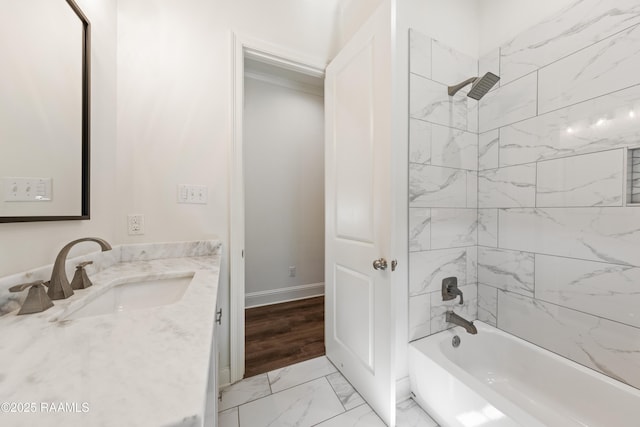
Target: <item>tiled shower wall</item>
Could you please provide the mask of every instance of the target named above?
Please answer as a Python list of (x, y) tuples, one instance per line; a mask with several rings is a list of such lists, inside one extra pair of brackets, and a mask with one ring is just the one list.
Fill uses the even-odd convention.
[(640, 203), (640, 148), (635, 148), (637, 149), (632, 150), (632, 154), (629, 162), (631, 169), (630, 181), (629, 182), (630, 187), (628, 191), (629, 196), (632, 203)]
[[(501, 76), (500, 84), (479, 102), (478, 121), (474, 118), (476, 102), (461, 95), (449, 100), (445, 85), (459, 82), (475, 74), (473, 59), (461, 56), (423, 35), (411, 31), (410, 124), (410, 334), (412, 340), (446, 328), (439, 287), (442, 278), (454, 274), (463, 280), (466, 306), (453, 308), (469, 319), (476, 317), (475, 296), (478, 318), (512, 334), (634, 386), (640, 388), (640, 206), (629, 206), (634, 189), (632, 172), (638, 163), (627, 149), (640, 146), (640, 3), (636, 0), (599, 1), (582, 0), (523, 33), (479, 61), (479, 74), (489, 70)], [(477, 122), (478, 146), (473, 147)], [(477, 250), (477, 277), (474, 271)], [(472, 152), (478, 152), (475, 165)]]
[[(471, 321), (477, 316), (477, 230), (478, 104), (463, 92), (450, 99), (446, 87), (478, 74), (478, 60), (454, 51), (443, 44), (415, 31), (410, 31), (410, 104), (409, 213), (410, 235), (409, 295), (410, 339), (414, 340), (448, 328), (445, 319), (445, 312), (448, 306)], [(459, 299), (443, 303), (441, 295), (441, 281), (448, 276), (456, 276), (464, 297), (464, 305), (458, 305)]]
[(478, 198), (479, 207), (478, 268), (479, 319), (577, 362), (640, 388), (640, 208), (628, 206), (627, 148), (640, 145), (640, 4), (637, 0), (607, 1), (583, 0), (527, 31), (480, 60), (480, 69), (497, 68), (502, 78), (500, 86), (481, 99), (479, 109), (479, 153)]

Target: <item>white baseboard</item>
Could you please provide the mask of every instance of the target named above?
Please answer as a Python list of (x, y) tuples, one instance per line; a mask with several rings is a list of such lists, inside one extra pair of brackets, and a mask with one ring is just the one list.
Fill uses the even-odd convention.
[(410, 381), (408, 376), (397, 380), (396, 383), (396, 403), (402, 402), (410, 398), (410, 392), (411, 394), (410, 385)]
[(220, 389), (230, 384), (230, 368), (228, 365), (227, 367), (220, 369), (218, 373), (218, 384)]
[(316, 283), (282, 288), (265, 291), (254, 292), (245, 294), (245, 308), (249, 308), (292, 301), (324, 295), (324, 282)]

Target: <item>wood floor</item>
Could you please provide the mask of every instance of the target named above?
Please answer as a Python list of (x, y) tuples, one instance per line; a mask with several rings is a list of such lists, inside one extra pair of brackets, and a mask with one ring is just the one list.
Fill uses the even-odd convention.
[(325, 354), (324, 340), (324, 297), (315, 297), (302, 300), (247, 309), (245, 311), (245, 378), (295, 363), (321, 356)]

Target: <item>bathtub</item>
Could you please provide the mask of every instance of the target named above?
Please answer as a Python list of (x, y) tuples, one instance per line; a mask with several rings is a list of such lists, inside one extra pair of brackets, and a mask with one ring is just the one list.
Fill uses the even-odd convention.
[[(410, 343), (409, 362), (411, 389), (417, 402), (442, 426), (477, 427), (548, 426), (569, 427), (575, 426), (630, 427), (640, 426), (640, 390), (631, 387), (481, 322), (474, 321), (479, 333), (472, 336), (459, 326)], [(456, 334), (460, 339), (460, 345), (455, 349), (451, 341)]]

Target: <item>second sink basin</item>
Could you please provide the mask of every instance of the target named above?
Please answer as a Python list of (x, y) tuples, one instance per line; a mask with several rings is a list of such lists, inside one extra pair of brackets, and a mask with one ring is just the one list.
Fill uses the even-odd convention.
[(180, 300), (184, 294), (193, 277), (193, 272), (175, 277), (138, 280), (117, 284), (84, 304), (64, 317), (63, 320), (71, 320), (88, 317), (122, 312), (171, 304)]

